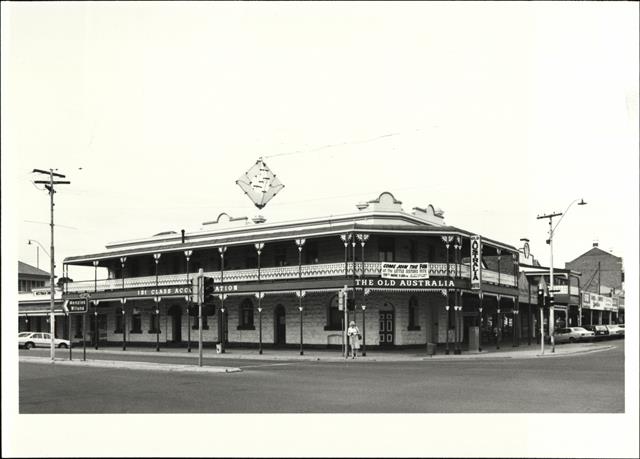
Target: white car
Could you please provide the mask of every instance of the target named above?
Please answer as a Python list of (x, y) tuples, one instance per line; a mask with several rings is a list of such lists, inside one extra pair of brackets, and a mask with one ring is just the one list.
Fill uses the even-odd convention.
[(625, 333), (625, 329), (624, 324), (612, 324), (610, 325), (606, 325), (607, 328), (609, 332), (609, 337), (624, 337)]
[[(49, 333), (37, 332), (22, 332), (18, 334), (18, 346), (23, 347), (28, 350), (34, 347), (46, 347), (50, 348), (51, 344), (51, 336)], [(54, 338), (54, 345), (59, 348), (68, 348), (70, 344), (69, 340)]]
[(554, 332), (555, 343), (559, 343), (566, 342), (573, 343), (577, 341), (581, 341), (590, 340), (594, 338), (595, 334), (594, 332), (581, 327), (569, 327), (559, 329)]

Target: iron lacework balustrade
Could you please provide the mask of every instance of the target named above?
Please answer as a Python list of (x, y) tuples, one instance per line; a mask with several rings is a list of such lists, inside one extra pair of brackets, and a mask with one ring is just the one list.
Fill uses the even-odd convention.
[[(283, 280), (305, 278), (333, 278), (345, 276), (345, 262), (332, 263), (270, 267), (260, 269), (260, 281), (266, 281)], [(67, 284), (67, 293), (77, 293), (84, 292), (101, 291), (148, 287), (156, 287), (156, 276), (146, 276), (144, 277), (133, 277), (124, 279), (124, 287), (122, 278), (104, 279), (73, 282)], [(236, 270), (224, 270), (224, 284), (258, 281), (258, 268)], [(499, 273), (482, 269), (482, 280), (489, 283), (512, 287), (517, 286), (515, 276), (504, 273)], [(187, 273), (160, 275), (157, 280), (158, 286), (183, 285), (187, 283)], [(380, 276), (383, 262), (364, 262), (364, 276)], [(447, 263), (429, 263), (429, 276), (447, 276)], [(470, 278), (470, 267), (465, 264), (459, 265), (460, 276), (454, 276), (454, 262), (449, 265), (451, 277)], [(352, 263), (347, 263), (347, 277), (362, 275), (362, 262), (357, 262), (354, 267)], [(216, 271), (204, 272), (204, 276), (213, 277), (215, 282), (221, 282), (221, 271)], [(194, 274), (190, 273), (190, 280)]]

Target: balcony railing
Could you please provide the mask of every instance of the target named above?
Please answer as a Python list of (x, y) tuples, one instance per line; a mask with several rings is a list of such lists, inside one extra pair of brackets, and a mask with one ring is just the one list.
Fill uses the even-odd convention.
[[(354, 276), (354, 265), (350, 262), (345, 266), (345, 262), (337, 263), (313, 264), (312, 265), (271, 267), (260, 269), (260, 280), (265, 281), (283, 280), (301, 278), (305, 279), (329, 277)], [(105, 279), (74, 282), (67, 284), (67, 292), (73, 293), (112, 290), (133, 288), (152, 287), (156, 285), (156, 276), (126, 278), (122, 279)], [(209, 272), (205, 272), (204, 276), (213, 277), (216, 283), (222, 282), (222, 275), (225, 283), (249, 282), (258, 280), (258, 268), (231, 270)], [(157, 282), (159, 286), (184, 284), (188, 281), (186, 273), (183, 274), (159, 275)], [(364, 262), (365, 276), (381, 276), (382, 262)], [(468, 278), (470, 274), (469, 265), (457, 265), (458, 276), (456, 276), (456, 265), (452, 263), (449, 266), (449, 274), (454, 277)], [(429, 263), (429, 275), (443, 276), (447, 274), (447, 263)], [(497, 273), (490, 271), (482, 270), (483, 281), (497, 283), (498, 277)], [(515, 286), (515, 277), (507, 274), (500, 274), (500, 285)], [(355, 262), (355, 275), (359, 277), (362, 273), (362, 262)], [(193, 279), (196, 273), (190, 273), (189, 280)]]

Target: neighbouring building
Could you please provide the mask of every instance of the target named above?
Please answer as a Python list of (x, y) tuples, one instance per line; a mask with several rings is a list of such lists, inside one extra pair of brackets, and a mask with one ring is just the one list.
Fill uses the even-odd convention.
[[(50, 295), (50, 273), (19, 261), (18, 266), (18, 292), (19, 310), (18, 331), (35, 331), (50, 332), (49, 317), (51, 308)], [(65, 312), (63, 309), (62, 290), (56, 287), (54, 305), (54, 315), (64, 317)], [(66, 320), (56, 320), (56, 337), (66, 337), (68, 332)]]
[[(541, 334), (540, 325), (542, 320), (545, 336), (549, 337), (549, 306), (550, 268), (539, 265), (535, 266), (521, 263), (518, 282), (519, 287), (520, 318), (522, 330), (522, 338), (527, 340), (530, 345), (532, 341), (539, 343)], [(560, 328), (578, 326), (589, 323), (585, 320), (581, 300), (580, 273), (569, 269), (554, 268), (554, 330)]]
[(566, 268), (581, 272), (580, 280), (583, 292), (583, 307), (588, 311), (589, 323), (600, 324), (624, 323), (624, 272), (623, 259), (599, 248), (595, 241), (592, 248), (572, 261), (565, 263)]
[[(198, 332), (197, 309), (191, 305), (194, 275), (200, 269), (215, 282), (216, 299), (203, 318), (203, 338), (206, 344), (260, 346), (322, 347), (341, 346), (344, 313), (339, 309), (338, 294), (346, 285), (348, 321), (355, 320), (362, 331), (366, 347), (424, 346), (432, 342), (454, 353), (476, 345), (481, 329), (483, 342), (513, 338), (516, 345), (521, 334), (520, 321), (513, 320), (519, 308), (518, 283), (518, 248), (444, 223), (444, 212), (430, 205), (407, 212), (392, 194), (384, 191), (377, 199), (357, 205), (357, 211), (350, 214), (273, 223), (261, 218), (233, 218), (224, 212), (195, 232), (164, 232), (148, 238), (108, 244), (103, 252), (67, 257), (64, 266), (88, 266), (87, 280), (66, 283), (63, 298), (67, 301), (81, 301), (83, 295), (89, 297), (90, 341), (104, 343), (139, 343), (184, 347), (195, 341)], [(78, 337), (82, 321), (79, 314), (72, 318), (72, 333)], [(107, 268), (109, 278), (97, 280), (97, 267)]]
[(23, 262), (18, 261), (18, 292), (21, 293), (31, 292), (35, 288), (41, 288), (49, 285), (50, 281), (50, 273), (47, 272)]

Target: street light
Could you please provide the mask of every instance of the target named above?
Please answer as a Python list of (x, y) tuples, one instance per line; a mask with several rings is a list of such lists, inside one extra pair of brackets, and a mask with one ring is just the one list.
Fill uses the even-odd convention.
[(42, 248), (42, 249), (46, 255), (50, 258), (50, 256), (46, 249), (45, 248), (39, 241), (31, 239), (28, 240), (28, 245), (32, 245), (32, 242), (34, 242), (38, 245), (37, 250), (37, 267), (39, 270), (39, 249)]
[[(553, 334), (554, 322), (554, 277), (553, 254), (553, 238), (554, 232), (570, 208), (579, 199), (574, 199), (569, 205), (563, 213), (555, 213), (537, 216), (537, 219), (541, 219), (545, 218), (549, 219), (549, 238), (546, 242), (550, 245), (550, 285), (549, 289), (550, 307), (549, 327), (549, 331), (552, 349), (553, 354), (555, 351), (555, 343)], [(554, 227), (553, 223), (553, 217), (561, 217)], [(585, 205), (587, 204), (582, 198), (578, 204), (579, 205)]]

